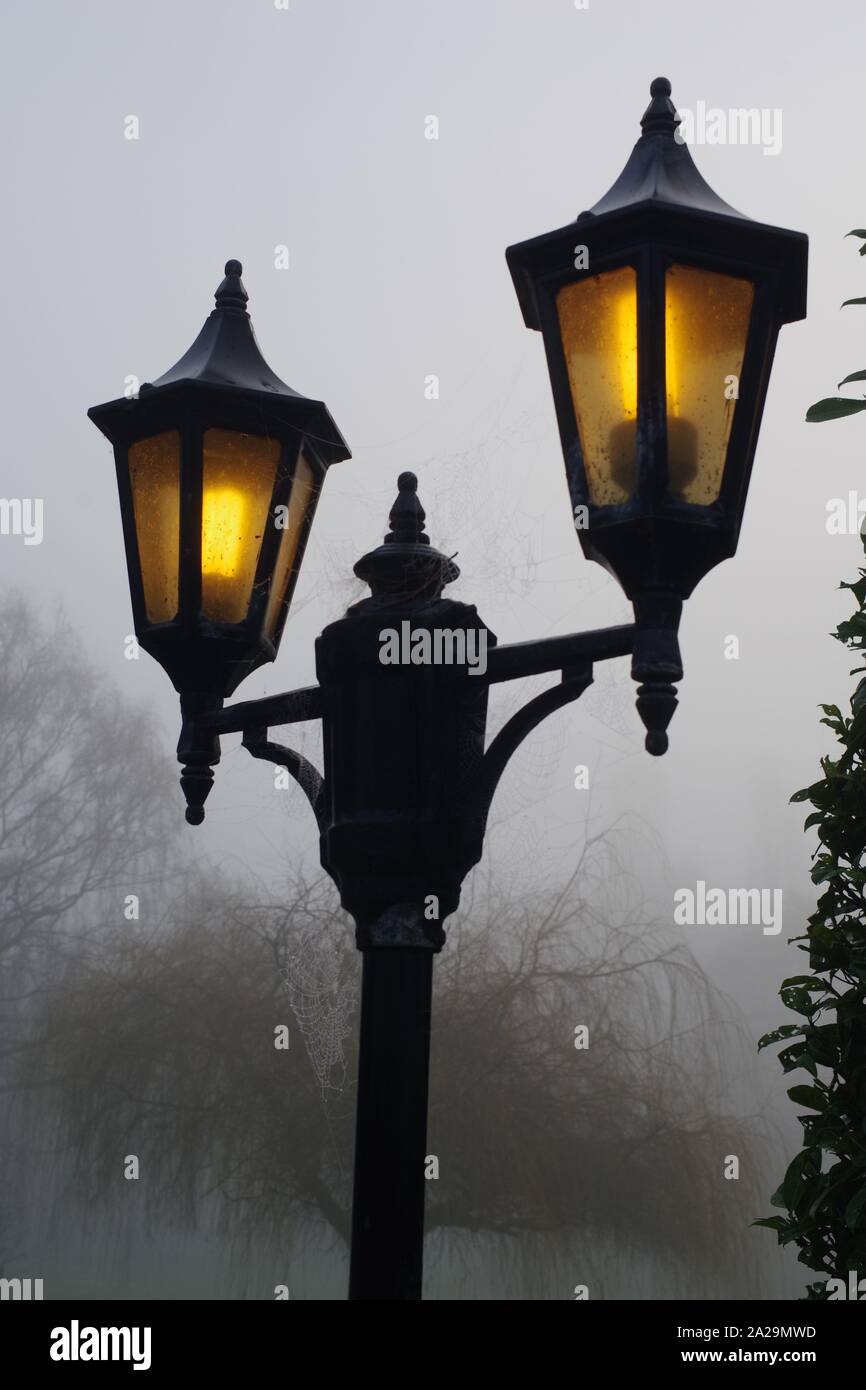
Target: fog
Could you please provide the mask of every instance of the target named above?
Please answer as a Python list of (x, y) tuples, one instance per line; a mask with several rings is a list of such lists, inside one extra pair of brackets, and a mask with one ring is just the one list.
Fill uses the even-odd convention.
[[(779, 1064), (756, 1039), (787, 1018), (776, 991), (800, 961), (792, 945), (814, 903), (802, 807), (788, 804), (830, 744), (816, 706), (848, 698), (850, 658), (828, 635), (850, 606), (837, 589), (863, 558), (858, 536), (828, 534), (827, 505), (859, 486), (863, 423), (805, 424), (806, 408), (858, 367), (859, 311), (838, 306), (864, 290), (863, 265), (845, 234), (864, 220), (858, 201), (862, 8), (832, 0), (820, 12), (771, 3), (685, 8), (668, 0), (478, 1), (292, 0), (289, 8), (224, 0), (4, 7), (6, 172), (3, 496), (44, 499), (42, 544), (0, 535), (4, 838), (0, 840), (3, 996), (2, 1274), (44, 1277), (46, 1298), (271, 1298), (280, 1283), (296, 1298), (344, 1298), (357, 976), (351, 925), (319, 867), (316, 829), (305, 800), (227, 737), (203, 827), (186, 827), (176, 775), (177, 697), (156, 662), (124, 656), (132, 624), (111, 451), (85, 410), (167, 370), (197, 335), (228, 257), (241, 259), (258, 341), (273, 370), (298, 390), (327, 402), (354, 455), (329, 471), (278, 661), (246, 680), (238, 699), (312, 683), (314, 636), (364, 592), (351, 564), (383, 536), (400, 471), (415, 471), (432, 542), (461, 565), (450, 595), (474, 604), (502, 642), (631, 620), (617, 583), (583, 558), (574, 533), (542, 344), (523, 324), (504, 257), (505, 246), (563, 224), (611, 186), (637, 137), (652, 77), (667, 74), (679, 107), (754, 107), (781, 114), (781, 146), (696, 144), (692, 152), (705, 179), (738, 210), (810, 236), (809, 318), (781, 330), (738, 555), (709, 574), (686, 605), (680, 634), (685, 672), (665, 758), (647, 757), (626, 660), (607, 663), (589, 692), (532, 734), (508, 767), (494, 802), (484, 859), (470, 877), (436, 969), (430, 1141), (443, 1175), (429, 1187), (425, 1298), (566, 1298), (579, 1283), (601, 1298), (798, 1297), (805, 1273), (750, 1221), (764, 1215), (800, 1133)], [(341, 1073), (321, 1078), (284, 974), (312, 919), (321, 924), (324, 973), (346, 1019)], [(782, 890), (782, 929), (676, 925), (673, 895), (697, 885)], [(493, 689), (490, 732), (550, 677)], [(513, 1013), (493, 1027), (489, 1001), (523, 973)], [(586, 1022), (599, 1043), (577, 1054), (573, 1028)], [(524, 952), (540, 935), (545, 971), (532, 973)], [(142, 1178), (123, 1179), (126, 1154), (142, 1156)], [(289, 1052), (274, 1053), (273, 1027), (287, 1023)], [(628, 968), (614, 989), (604, 971), (614, 957)], [(304, 730), (300, 750), (319, 761), (316, 734)], [(740, 1156), (740, 1178), (724, 1178), (725, 1156)], [(123, 917), (129, 894), (142, 903), (137, 922)]]

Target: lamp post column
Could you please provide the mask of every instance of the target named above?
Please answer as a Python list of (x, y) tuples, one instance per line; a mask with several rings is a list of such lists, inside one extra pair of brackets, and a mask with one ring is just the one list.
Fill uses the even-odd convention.
[(377, 945), (364, 949), (353, 1193), (350, 1300), (421, 1300), (422, 1292), (426, 1146), (433, 953), (431, 946), (412, 947)]
[(386, 541), (359, 561), (354, 572), (370, 586), (371, 596), (355, 604), (317, 639), (317, 673), (322, 694), (326, 805), (322, 821), (321, 857), (356, 925), (356, 943), (363, 957), (350, 1288), (351, 1300), (416, 1300), (421, 1299), (427, 1115), (433, 958), (445, 942), (443, 923), (458, 905), (461, 881), (481, 852), (483, 825), (466, 817), (467, 789), (483, 760), (488, 681), (471, 675), (467, 662), (442, 657), (444, 639), (477, 651), (496, 643), (472, 606), (442, 597), (443, 587), (458, 576), (456, 565), (429, 544), (414, 474), (401, 474)]

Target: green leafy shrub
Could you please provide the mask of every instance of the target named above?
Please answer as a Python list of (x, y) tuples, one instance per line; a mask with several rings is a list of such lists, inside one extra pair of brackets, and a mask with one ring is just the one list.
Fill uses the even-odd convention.
[[(805, 935), (795, 939), (809, 958), (810, 973), (785, 979), (780, 990), (781, 1001), (800, 1018), (763, 1036), (758, 1048), (784, 1042), (778, 1057), (786, 1073), (805, 1072), (806, 1083), (792, 1086), (787, 1093), (802, 1111), (803, 1147), (790, 1163), (771, 1204), (784, 1212), (755, 1223), (776, 1230), (780, 1244), (797, 1243), (800, 1262), (826, 1277), (808, 1286), (808, 1299), (828, 1298), (827, 1278), (847, 1280), (850, 1270), (866, 1276), (866, 893), (866, 567), (856, 581), (840, 586), (851, 591), (858, 607), (849, 619), (839, 624), (834, 636), (864, 660), (850, 673), (859, 677), (846, 715), (835, 704), (823, 705), (823, 722), (839, 741), (839, 755), (823, 757), (821, 779), (790, 798), (813, 806), (803, 828), (817, 830), (819, 842), (810, 875), (821, 891)], [(818, 422), (866, 410), (866, 400), (823, 399), (810, 408), (806, 420)], [(866, 370), (846, 376), (839, 385), (866, 380)], [(863, 240), (859, 255), (866, 255), (866, 229), (849, 233)], [(866, 305), (866, 297), (845, 302)]]

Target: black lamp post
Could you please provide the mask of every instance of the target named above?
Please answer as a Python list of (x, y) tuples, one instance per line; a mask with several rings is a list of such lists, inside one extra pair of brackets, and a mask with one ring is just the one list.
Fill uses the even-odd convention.
[[(408, 1300), (421, 1298), (432, 959), (446, 941), (442, 923), (458, 906), (462, 881), (481, 856), (488, 808), (513, 750), (548, 713), (578, 698), (592, 681), (594, 662), (631, 654), (648, 751), (664, 753), (681, 668), (677, 632), (682, 603), (705, 572), (736, 548), (778, 327), (805, 315), (806, 237), (750, 222), (715, 197), (678, 140), (667, 80), (657, 78), (636, 149), (610, 193), (573, 224), (507, 251), (526, 322), (543, 331), (576, 523), (585, 553), (615, 573), (635, 607), (635, 624), (500, 647), (473, 607), (441, 596), (458, 568), (429, 544), (414, 474), (402, 473), (386, 540), (354, 566), (372, 591), (316, 639), (317, 686), (222, 709), (223, 700), (255, 666), (274, 658), (319, 489), (328, 465), (349, 453), (325, 406), (291, 392), (263, 362), (251, 330), (238, 262), (229, 262), (214, 310), (186, 357), (135, 401), (117, 400), (88, 412), (115, 446), (136, 632), (181, 693), (183, 727), (178, 751), (189, 822), (200, 823), (222, 734), (240, 731), (250, 753), (289, 768), (311, 802), (320, 832), (321, 859), (354, 921), (363, 967), (350, 1299)], [(485, 750), (487, 698), (491, 683), (557, 670), (562, 678), (510, 718)], [(294, 751), (269, 740), (270, 727), (316, 719), (323, 720), (325, 776)], [(383, 638), (389, 632), (405, 633), (404, 651), (439, 653), (439, 659), (383, 662)], [(484, 675), (464, 658), (483, 641), (488, 649)]]

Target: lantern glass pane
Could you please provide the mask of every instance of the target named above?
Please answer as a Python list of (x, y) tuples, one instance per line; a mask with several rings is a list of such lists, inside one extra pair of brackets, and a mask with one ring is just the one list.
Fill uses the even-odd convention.
[(560, 331), (591, 502), (598, 506), (625, 502), (634, 491), (636, 480), (637, 382), (637, 278), (635, 268), (626, 266), (562, 287), (556, 297)]
[(683, 265), (673, 265), (666, 272), (665, 303), (666, 403), (667, 415), (669, 492), (688, 504), (709, 505), (718, 499), (737, 397), (755, 289), (751, 281)]
[(201, 552), (201, 604), (203, 614), (210, 619), (230, 623), (242, 622), (247, 615), (279, 463), (281, 446), (278, 440), (221, 429), (210, 429), (204, 432)]
[(302, 452), (297, 461), (286, 513), (281, 513), (281, 519), (285, 520), (269, 595), (265, 618), (265, 635), (272, 639), (278, 626), (283, 604), (292, 575), (305, 519), (314, 510), (318, 495), (311, 466)]
[(176, 431), (168, 431), (133, 443), (128, 450), (128, 464), (141, 575), (147, 622), (154, 623), (172, 621), (178, 610), (180, 488), (180, 434)]

